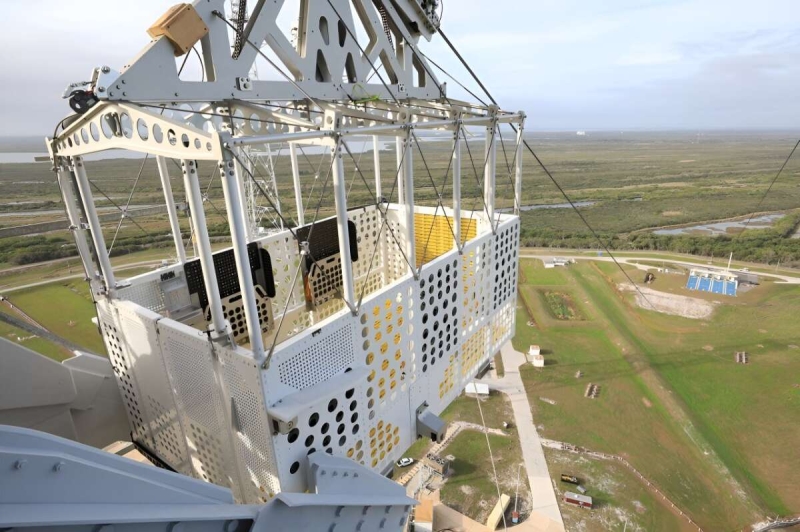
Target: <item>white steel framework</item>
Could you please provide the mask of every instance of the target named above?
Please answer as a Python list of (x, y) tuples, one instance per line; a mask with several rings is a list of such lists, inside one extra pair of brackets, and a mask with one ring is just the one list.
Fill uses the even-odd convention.
[[(438, 22), (417, 0), (359, 0), (301, 1), (297, 44), (291, 45), (274, 23), (282, 2), (262, 2), (249, 18), (240, 57), (232, 58), (222, 0), (197, 0), (193, 6), (209, 33), (199, 41), (208, 81), (189, 83), (171, 74), (176, 62), (168, 37), (156, 38), (120, 74), (104, 67), (95, 71), (92, 88), (99, 102), (66, 125), (49, 146), (96, 303), (100, 328), (123, 396), (134, 441), (175, 471), (231, 488), (238, 502), (264, 502), (279, 492), (303, 492), (309, 487), (308, 456), (316, 452), (342, 456), (384, 473), (418, 437), (440, 438), (443, 428), (436, 417), (514, 333), (520, 224), (518, 216), (495, 209), (497, 132), (508, 123), (522, 129), (524, 114), (450, 99), (418, 50), (419, 42), (434, 36)], [(175, 212), (169, 211), (179, 262), (118, 283), (111, 268), (82, 156), (115, 147), (157, 156), (167, 204), (174, 206), (173, 194), (186, 196), (193, 224), (197, 258), (186, 257)], [(256, 193), (283, 220), (277, 191), (263, 190), (249, 149), (263, 150), (276, 145), (290, 158), (292, 188), (296, 221), (271, 234), (261, 234), (247, 223)], [(415, 182), (431, 177), (414, 173), (424, 159), (419, 136), (427, 131), (450, 134), (452, 199), (439, 192), (436, 207), (415, 205)], [(219, 167), (233, 247), (214, 252), (207, 231), (196, 161), (214, 161)], [(321, 220), (307, 204), (299, 173), (297, 148), (302, 144), (326, 151), (336, 215)], [(354, 138), (373, 139), (373, 173), (355, 169), (373, 201), (364, 206), (347, 205), (345, 170)], [(480, 208), (466, 210), (462, 200), (462, 148), (467, 128), (486, 128), (485, 150), (476, 150)], [(288, 73), (286, 81), (241, 80), (248, 75), (262, 43), (268, 47)], [(184, 191), (168, 188), (167, 157), (180, 161)], [(522, 151), (516, 150), (514, 165), (514, 207), (519, 207)], [(381, 138), (397, 141), (396, 159), (378, 150)], [(390, 45), (378, 9), (385, 11), (394, 46)], [(381, 84), (367, 81), (379, 62)], [(357, 33), (367, 34), (368, 43), (356, 42)]]

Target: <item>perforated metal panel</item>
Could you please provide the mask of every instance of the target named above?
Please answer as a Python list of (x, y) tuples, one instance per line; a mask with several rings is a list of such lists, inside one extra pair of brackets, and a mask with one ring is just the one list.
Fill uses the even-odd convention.
[[(288, 308), (282, 331), (270, 330), (264, 337), (268, 346), (276, 333), (279, 339), (266, 370), (241, 353), (212, 344), (203, 332), (154, 315), (147, 315), (152, 322), (121, 325), (113, 315), (101, 315), (101, 322), (120, 383), (131, 399), (126, 402), (135, 432), (172, 466), (182, 460), (181, 471), (231, 488), (240, 502), (262, 503), (279, 490), (300, 492), (306, 489), (305, 456), (319, 451), (348, 457), (376, 470), (388, 468), (416, 438), (416, 409), (423, 407), (439, 414), (514, 332), (519, 224), (515, 217), (504, 217), (494, 236), (479, 213), (474, 215), (475, 225), (483, 233), (465, 243), (463, 254), (442, 248), (440, 255), (425, 264), (415, 280), (389, 231), (379, 235), (381, 217), (375, 206), (351, 211), (360, 261), (353, 266), (357, 291), (367, 287), (356, 316), (345, 307), (340, 297), (332, 297), (310, 311), (306, 308), (301, 275), (294, 279), (300, 261), (296, 243), (287, 231), (258, 241), (270, 251), (276, 294), (270, 301), (276, 319)], [(160, 362), (164, 376), (153, 385), (169, 391), (161, 395), (138, 388), (134, 361), (139, 355)], [(268, 411), (280, 417), (285, 400), (297, 424), (285, 435), (277, 432)], [(390, 205), (387, 216), (401, 244), (405, 246), (400, 209)], [(151, 350), (137, 342), (121, 341), (123, 327), (159, 349)], [(238, 339), (244, 332), (244, 321), (229, 314)], [(348, 385), (333, 388), (331, 383), (342, 381)], [(372, 246), (374, 237), (381, 241), (377, 249)], [(371, 272), (368, 264), (375, 250)]]
[(230, 422), (226, 421), (231, 406), (223, 399), (219, 379), (215, 370), (211, 344), (204, 334), (199, 331), (170, 320), (163, 320), (159, 325), (159, 338), (162, 354), (172, 381), (179, 407), (184, 416), (184, 424), (193, 471), (195, 476), (216, 484), (231, 488), (238, 500), (244, 500), (238, 480), (238, 471), (231, 442), (232, 434)]
[(355, 341), (360, 353), (360, 363), (365, 365), (370, 371), (367, 381), (367, 405), (370, 412), (370, 419), (374, 418), (376, 410), (384, 410), (393, 406), (398, 399), (398, 393), (405, 393), (409, 383), (415, 374), (414, 361), (417, 346), (413, 331), (412, 317), (414, 312), (413, 294), (415, 282), (410, 279), (375, 295), (363, 303), (357, 325), (358, 334)]
[[(245, 318), (243, 297), (240, 292), (236, 294), (222, 299), (222, 308), (224, 317), (229, 323), (234, 338), (237, 343), (243, 343), (249, 341), (249, 335)], [(264, 290), (261, 286), (255, 285), (255, 292), (256, 305), (262, 333), (266, 333), (273, 327), (272, 307), (268, 300)], [(205, 318), (207, 322), (211, 322), (211, 308), (205, 309)]]
[(131, 427), (131, 437), (140, 442), (152, 450), (155, 446), (146, 423), (147, 414), (144, 408), (144, 404), (140, 404), (143, 399), (143, 395), (139, 389), (136, 377), (132, 370), (132, 365), (127, 347), (123, 339), (123, 333), (117, 319), (114, 307), (104, 300), (98, 300), (97, 305), (97, 310), (100, 327), (111, 365), (114, 371)]
[(165, 308), (164, 296), (160, 286), (160, 279), (148, 279), (147, 281), (141, 282), (125, 287), (118, 289), (118, 295), (120, 298), (135, 302), (143, 307), (156, 312), (163, 312)]
[(352, 328), (349, 324), (336, 329), (329, 328), (318, 336), (318, 340), (295, 354), (281, 353), (275, 358), (281, 383), (296, 390), (300, 390), (313, 386), (334, 376), (353, 366), (354, 358), (352, 339)]
[(485, 235), (464, 246), (463, 254), (461, 258), (462, 276), (462, 337), (474, 332), (476, 328), (482, 325), (488, 313), (488, 302), (491, 297), (490, 286), (491, 235)]
[(492, 310), (497, 310), (510, 298), (515, 296), (517, 282), (519, 235), (519, 219), (512, 217), (511, 219), (501, 223), (497, 230), (493, 245), (492, 282)]
[(223, 364), (223, 374), (228, 392), (232, 401), (233, 431), (234, 443), (238, 454), (243, 488), (243, 500), (250, 503), (265, 502), (280, 491), (280, 484), (277, 474), (277, 467), (271, 443), (271, 433), (263, 393), (258, 365), (248, 355), (236, 353), (227, 349), (220, 349), (219, 353)]
[(363, 436), (366, 432), (364, 425), (366, 418), (364, 403), (365, 396), (363, 387), (353, 386), (338, 393), (314, 396), (299, 416), (297, 425), (286, 434), (279, 434), (273, 438), (282, 490), (303, 491), (306, 486), (306, 456), (315, 452), (324, 452), (338, 456), (347, 456), (356, 460), (363, 460), (364, 447)]
[(129, 302), (119, 302), (115, 307), (124, 343), (130, 358), (139, 389), (142, 410), (153, 444), (149, 449), (178, 471), (189, 471), (188, 451), (176, 404), (173, 398), (158, 340), (157, 325), (162, 316)]
[(456, 254), (452, 252), (446, 256), (426, 265), (418, 283), (421, 327), (420, 362), (423, 374), (440, 362), (447, 364), (449, 355), (459, 343), (459, 281), (459, 261)]

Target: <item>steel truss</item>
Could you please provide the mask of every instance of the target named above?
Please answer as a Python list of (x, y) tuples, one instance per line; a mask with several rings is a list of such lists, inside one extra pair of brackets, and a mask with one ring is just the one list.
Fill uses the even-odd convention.
[[(416, 48), (420, 37), (430, 38), (436, 31), (414, 0), (388, 2), (355, 0), (301, 1), (301, 29), (295, 50), (273, 25), (281, 2), (267, 3), (251, 16), (239, 62), (232, 60), (221, 0), (193, 4), (210, 33), (200, 42), (211, 81), (190, 83), (171, 78), (172, 48), (164, 37), (155, 40), (120, 74), (99, 68), (93, 82), (101, 101), (65, 127), (48, 143), (80, 254), (89, 274), (104, 337), (126, 405), (134, 437), (177, 471), (230, 487), (239, 502), (259, 502), (279, 492), (307, 490), (307, 455), (315, 451), (344, 456), (382, 472), (419, 436), (439, 437), (444, 431), (436, 417), (513, 333), (522, 163), (519, 146), (525, 114), (449, 99)], [(115, 279), (82, 157), (112, 148), (156, 155), (179, 263), (124, 281)], [(335, 252), (322, 257), (312, 236), (324, 225), (301, 185), (297, 150), (305, 146), (320, 148), (330, 160), (321, 173), (319, 197), (332, 190), (334, 198)], [(209, 239), (196, 161), (213, 161), (218, 165), (232, 241), (230, 271), (220, 276), (221, 252), (214, 252)], [(297, 224), (285, 221), (278, 193), (259, 178), (257, 152), (271, 145), (288, 145)], [(498, 136), (506, 123), (516, 125), (519, 132), (513, 164), (514, 215), (496, 210)], [(356, 163), (356, 175), (374, 201), (355, 210), (348, 202), (344, 160), (355, 159), (349, 144), (355, 138), (372, 138), (374, 174), (368, 179)], [(462, 149), (467, 128), (485, 129), (484, 151), (472, 165), (481, 189), (480, 210), (462, 209)], [(426, 131), (450, 134), (453, 157), (445, 179), (452, 178), (452, 199), (444, 197), (428, 167), (419, 135)], [(185, 256), (166, 162), (168, 158), (179, 160), (194, 233), (197, 259)], [(269, 46), (292, 76), (288, 81), (243, 81), (262, 42)], [(329, 65), (348, 64), (349, 82), (314, 78), (316, 50)], [(274, 294), (253, 273), (253, 249), (266, 252), (273, 262), (260, 272), (274, 278)], [(256, 208), (275, 216), (283, 230), (264, 236), (251, 222)], [(437, 207), (415, 206), (415, 181), (434, 184)], [(314, 28), (325, 18), (331, 28), (341, 24), (339, 49), (332, 49)], [(388, 162), (378, 148), (380, 138), (395, 138), (397, 158)], [(378, 87), (366, 81), (379, 59), (389, 79)], [(386, 10), (398, 47), (390, 47), (377, 8)], [(354, 9), (371, 42), (365, 46), (354, 41)], [(194, 261), (199, 261), (200, 279), (195, 293), (186, 288)], [(422, 177), (414, 176), (414, 153), (427, 169)], [(205, 294), (207, 305), (197, 304), (197, 290)], [(366, 91), (368, 98), (353, 98), (354, 90)], [(393, 177), (389, 192), (380, 178)]]

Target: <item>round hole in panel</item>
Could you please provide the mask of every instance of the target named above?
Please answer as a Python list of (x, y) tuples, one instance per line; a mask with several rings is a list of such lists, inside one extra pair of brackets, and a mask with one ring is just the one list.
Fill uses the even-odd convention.
[(177, 143), (177, 137), (175, 132), (172, 128), (167, 131), (167, 139), (170, 145), (175, 146)]
[(152, 129), (153, 133), (153, 137), (154, 139), (157, 143), (161, 143), (163, 140), (163, 131), (159, 124), (154, 124)]
[(345, 445), (346, 441), (346, 436), (342, 435), (339, 439), (339, 446), (342, 447)]
[(319, 420), (319, 414), (315, 412), (309, 417), (309, 419), (308, 423), (310, 427), (312, 427), (316, 426)]
[(120, 116), (120, 124), (123, 135), (128, 139), (132, 138), (133, 129), (133, 125), (130, 116), (126, 113), (122, 113)]
[(148, 140), (149, 136), (149, 132), (147, 124), (141, 117), (137, 121), (137, 132), (140, 139), (144, 141)]
[(99, 129), (96, 123), (97, 122), (91, 122), (89, 127), (91, 136), (94, 140), (95, 141), (99, 141), (100, 136), (99, 135)]
[(351, 399), (353, 396), (355, 391), (352, 387), (351, 389), (347, 390), (345, 394), (345, 396), (347, 399)]
[(75, 145), (78, 146), (80, 145), (80, 140), (78, 136), (77, 132), (73, 134), (72, 140), (73, 140)]
[(345, 430), (345, 426), (344, 424), (340, 424), (337, 429), (337, 434), (341, 435), (342, 434), (343, 434)]
[(202, 146), (200, 139), (196, 138), (195, 137), (194, 143), (194, 147), (199, 150)]
[(336, 416), (336, 420), (337, 422), (341, 422), (344, 416), (344, 412), (343, 411), (339, 411)]
[(350, 404), (349, 408), (351, 412), (355, 410), (357, 406), (357, 401), (355, 400), (353, 400)]
[(306, 447), (311, 447), (314, 441), (314, 437), (313, 435), (309, 435), (304, 442)]
[(290, 474), (294, 474), (299, 470), (300, 466), (299, 462), (297, 461), (295, 461), (290, 467)]
[(337, 408), (338, 402), (334, 397), (333, 399), (331, 399), (327, 407), (328, 411), (332, 413)]
[(186, 148), (190, 147), (190, 141), (188, 136), (185, 132), (183, 135), (182, 133), (181, 139), (182, 145)]
[(288, 434), (287, 438), (289, 443), (294, 443), (298, 438), (300, 433), (298, 428), (292, 428)]
[(323, 423), (320, 430), (322, 434), (326, 434), (328, 431), (330, 427), (329, 423), (325, 422), (327, 423)]
[(84, 126), (82, 129), (81, 127), (81, 137), (84, 143), (88, 143), (89, 141), (89, 135), (87, 130)]
[(331, 436), (329, 435), (328, 435), (324, 437), (322, 443), (325, 447), (329, 446), (331, 440)]

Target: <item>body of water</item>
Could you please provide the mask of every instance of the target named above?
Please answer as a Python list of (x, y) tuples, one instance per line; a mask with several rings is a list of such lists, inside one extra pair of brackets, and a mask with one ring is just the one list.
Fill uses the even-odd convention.
[[(653, 234), (666, 235), (686, 235), (715, 236), (733, 234), (739, 230), (744, 229), (747, 219), (729, 221), (706, 224), (701, 224), (685, 227), (655, 230)], [(750, 229), (763, 229), (771, 227), (776, 221), (784, 217), (786, 214), (770, 214), (753, 217), (747, 228)]]

